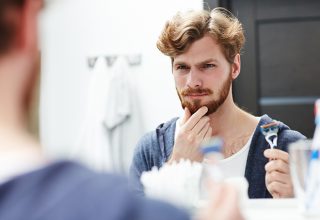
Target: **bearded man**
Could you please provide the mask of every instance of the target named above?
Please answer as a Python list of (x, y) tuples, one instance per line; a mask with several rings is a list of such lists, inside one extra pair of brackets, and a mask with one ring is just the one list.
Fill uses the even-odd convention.
[(257, 117), (244, 111), (235, 104), (232, 93), (232, 82), (239, 76), (241, 64), (239, 56), (245, 40), (242, 26), (238, 19), (224, 8), (215, 8), (210, 12), (203, 10), (176, 14), (172, 19), (168, 21), (159, 37), (157, 44), (158, 49), (165, 55), (171, 57), (172, 69), (176, 88), (184, 113), (183, 117), (173, 119), (158, 126), (155, 131), (150, 132), (143, 136), (137, 145), (130, 170), (130, 179), (135, 191), (143, 195), (143, 188), (140, 182), (142, 172), (150, 170), (153, 166), (160, 167), (164, 164), (183, 159), (188, 159), (192, 161), (202, 162), (203, 156), (199, 149), (201, 143), (214, 136), (219, 136), (225, 141), (222, 151), (224, 159), (217, 162), (225, 178), (241, 176), (247, 178), (249, 185), (248, 194), (250, 198), (284, 198), (293, 196), (293, 188), (290, 175), (288, 162), (289, 158), (287, 151), (288, 144), (306, 137), (298, 132), (292, 130), (283, 123), (278, 122), (279, 129), (278, 134), (278, 145), (276, 149), (271, 150), (260, 130), (260, 126), (274, 121), (267, 115)]
[[(0, 168), (0, 219), (13, 220), (21, 219), (28, 220), (34, 219), (49, 220), (65, 219), (72, 220), (85, 220), (89, 219), (102, 220), (188, 220), (192, 218), (185, 210), (157, 201), (136, 196), (128, 190), (128, 186), (126, 178), (111, 174), (95, 172), (74, 161), (54, 159), (43, 152), (41, 142), (27, 130), (28, 115), (37, 76), (36, 65), (39, 58), (38, 41), (38, 16), (43, 5), (43, 0), (0, 0)], [(231, 186), (220, 186), (220, 184), (210, 184), (209, 191), (220, 190), (203, 209), (203, 216), (199, 219), (204, 220), (214, 219), (219, 220), (243, 220), (238, 204), (237, 191)]]

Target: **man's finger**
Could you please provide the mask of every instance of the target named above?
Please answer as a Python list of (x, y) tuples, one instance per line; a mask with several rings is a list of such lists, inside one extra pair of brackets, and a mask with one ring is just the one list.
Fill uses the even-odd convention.
[(196, 112), (192, 115), (190, 117), (185, 123), (184, 125), (185, 127), (184, 129), (187, 131), (192, 130), (194, 127), (205, 114), (207, 113), (208, 109), (206, 106), (201, 107), (197, 112)]
[(290, 181), (290, 176), (287, 174), (281, 173), (276, 171), (272, 171), (274, 172), (268, 173), (266, 175), (266, 184), (269, 184), (273, 182), (278, 182), (284, 184), (288, 184)]
[(269, 191), (271, 193), (274, 198), (279, 198), (283, 196), (288, 193), (289, 189), (287, 184), (285, 184), (278, 182), (273, 182), (267, 185), (268, 192)]
[(198, 135), (198, 137), (202, 142), (209, 128), (210, 124), (207, 122), (199, 132)]
[(272, 160), (268, 162), (265, 166), (265, 168), (266, 172), (270, 173), (274, 171), (276, 171), (287, 174), (290, 172), (290, 169), (288, 164), (282, 160), (276, 159), (278, 160)]
[(185, 124), (189, 118), (190, 118), (191, 114), (188, 108), (186, 106), (184, 109), (184, 114), (180, 123), (181, 126)]
[[(208, 123), (209, 125), (209, 117), (205, 116), (203, 117), (199, 120), (199, 121), (194, 127), (191, 131), (192, 132), (199, 135), (199, 133), (203, 130), (205, 126), (207, 126)], [(205, 135), (204, 133), (203, 136)]]
[(209, 141), (211, 137), (212, 133), (212, 127), (209, 126), (209, 130), (208, 128), (207, 132), (204, 137), (203, 140), (205, 142)]
[(277, 149), (268, 149), (264, 151), (264, 156), (270, 159), (279, 159), (285, 161), (287, 163), (289, 163), (289, 154), (287, 152)]

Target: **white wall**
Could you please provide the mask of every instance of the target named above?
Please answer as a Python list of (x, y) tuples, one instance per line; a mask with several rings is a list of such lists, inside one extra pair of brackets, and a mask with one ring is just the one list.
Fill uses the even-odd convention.
[(54, 154), (67, 155), (76, 143), (84, 117), (86, 93), (91, 76), (87, 64), (87, 57), (91, 55), (108, 54), (142, 53), (142, 64), (136, 78), (136, 82), (142, 103), (141, 107), (143, 112), (145, 128), (146, 131), (154, 129), (158, 124), (181, 114), (181, 107), (175, 91), (173, 79), (171, 73), (170, 59), (162, 55), (156, 48), (156, 40), (166, 20), (179, 10), (196, 9), (202, 8), (202, 0), (138, 0), (134, 1), (126, 0), (55, 0), (48, 4), (41, 18), (42, 56), (42, 72), (40, 106), (40, 120), (41, 138), (48, 151)]

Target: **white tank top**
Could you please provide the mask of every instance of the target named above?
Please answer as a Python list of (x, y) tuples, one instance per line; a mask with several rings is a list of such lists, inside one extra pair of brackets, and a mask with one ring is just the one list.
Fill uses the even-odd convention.
[(238, 177), (244, 177), (246, 165), (246, 163), (249, 151), (252, 138), (253, 134), (251, 136), (243, 148), (241, 148), (238, 152), (227, 158), (220, 160), (217, 165), (221, 169), (223, 176), (223, 178)]
[[(250, 137), (246, 144), (238, 152), (227, 158), (223, 159), (218, 162), (218, 166), (221, 170), (223, 175), (223, 178), (238, 177), (244, 177), (245, 173), (246, 163), (251, 143), (254, 132), (253, 132)], [(175, 140), (180, 126), (179, 120), (180, 122), (180, 117), (176, 122), (175, 136)], [(259, 122), (260, 118), (261, 117), (256, 117)]]

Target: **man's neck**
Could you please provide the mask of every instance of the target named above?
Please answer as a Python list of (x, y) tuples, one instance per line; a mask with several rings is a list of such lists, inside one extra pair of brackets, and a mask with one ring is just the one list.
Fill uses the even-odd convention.
[(25, 77), (24, 68), (26, 67), (25, 62), (22, 56), (17, 53), (13, 52), (0, 59), (0, 122), (0, 126), (1, 132), (10, 132), (14, 133), (13, 131), (19, 133), (25, 129), (25, 123), (26, 125), (25, 116), (26, 110), (24, 106), (23, 99), (24, 96), (22, 86), (26, 79)]
[(0, 158), (3, 152), (11, 152), (20, 149), (23, 151), (23, 148), (35, 148), (39, 145), (35, 138), (33, 138), (31, 134), (28, 133), (26, 122), (26, 116), (25, 109), (23, 106), (20, 91), (14, 86), (7, 86), (8, 84), (10, 85), (10, 80), (14, 80), (9, 77), (5, 77), (5, 74), (10, 74), (10, 71), (5, 72), (1, 72), (2, 68), (0, 68), (0, 126)]
[(30, 134), (29, 134), (23, 126), (18, 126), (14, 125), (11, 123), (9, 124), (3, 121), (0, 121), (0, 154), (1, 156), (1, 151), (10, 151), (14, 149), (21, 149), (25, 147), (28, 148), (38, 148), (39, 144), (37, 140)]
[(242, 110), (234, 103), (231, 95), (229, 95), (225, 101), (216, 112), (209, 116), (210, 118), (210, 124), (213, 130), (212, 136), (217, 136), (221, 137), (224, 141), (224, 145), (223, 152), (225, 158), (229, 157), (236, 153), (245, 146), (256, 127), (259, 121), (252, 115)]
[(231, 94), (225, 101), (216, 112), (210, 115), (210, 124), (212, 128), (212, 136), (219, 136), (226, 140), (237, 138), (244, 136), (250, 136), (254, 130), (258, 122), (256, 118), (252, 115), (242, 110), (234, 103)]

